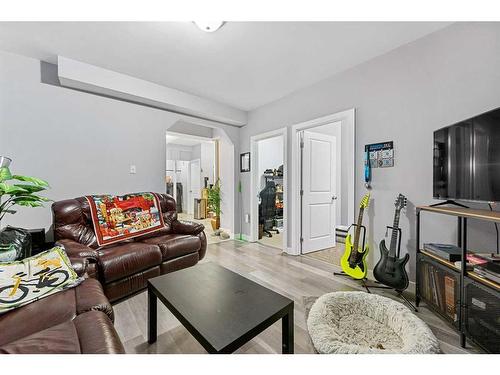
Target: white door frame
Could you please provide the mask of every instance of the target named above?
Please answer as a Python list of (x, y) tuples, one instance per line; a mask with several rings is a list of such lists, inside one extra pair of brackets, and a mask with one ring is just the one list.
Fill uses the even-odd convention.
[(291, 217), (293, 218), (292, 229), (292, 243), (288, 253), (295, 255), (301, 255), (300, 236), (301, 205), (300, 196), (300, 137), (298, 136), (300, 131), (335, 122), (349, 120), (352, 125), (352, 135), (349, 139), (352, 150), (352, 154), (349, 161), (352, 166), (347, 177), (348, 181), (348, 191), (349, 195), (348, 202), (348, 221), (352, 222), (354, 219), (355, 193), (355, 136), (355, 108), (351, 109), (293, 125), (292, 128), (292, 161), (291, 206)]
[[(192, 191), (191, 180), (192, 182), (191, 175), (191, 165), (193, 162), (197, 162), (200, 169), (201, 171), (201, 159), (197, 158), (199, 159), (194, 159), (190, 161), (189, 160), (188, 175), (188, 214), (193, 214), (194, 217), (194, 199)], [(200, 191), (199, 195), (200, 193), (201, 195), (201, 185), (199, 180)], [(200, 175), (201, 177), (201, 172)]]
[(284, 205), (283, 212), (283, 251), (288, 251), (287, 242), (287, 218), (288, 202), (287, 198), (288, 194), (288, 179), (287, 156), (287, 128), (286, 127), (271, 131), (250, 137), (250, 171), (251, 175), (250, 198), (250, 202), (251, 206), (250, 211), (250, 225), (251, 231), (249, 240), (255, 243), (258, 239), (258, 195), (259, 191), (258, 187), (259, 183), (258, 168), (258, 142), (267, 139), (281, 136), (283, 140), (283, 187), (284, 191), (283, 198)]
[[(234, 238), (234, 232), (236, 227), (237, 213), (235, 204), (235, 200), (237, 196), (236, 189), (236, 181), (235, 177), (236, 173), (239, 169), (236, 164), (237, 156), (235, 153), (236, 149), (234, 142), (228, 135), (225, 129), (215, 122), (187, 116), (180, 116), (190, 120), (189, 122), (202, 127), (212, 128), (214, 135), (211, 137), (207, 137), (195, 135), (178, 131), (177, 132), (168, 130), (168, 127), (165, 131), (166, 135), (172, 135), (181, 137), (206, 141), (214, 141), (218, 140), (227, 144), (232, 150), (231, 154), (224, 157), (228, 157), (231, 165), (230, 171), (222, 183), (229, 187), (230, 192), (224, 199), (229, 207), (232, 207), (232, 215), (221, 213), (221, 223), (227, 219), (226, 226), (228, 226), (223, 228), (229, 232), (230, 238)], [(165, 150), (169, 147), (167, 142)], [(218, 159), (214, 158), (216, 164)], [(222, 219), (225, 215), (226, 219)], [(188, 203), (187, 210), (189, 206), (189, 201)]]

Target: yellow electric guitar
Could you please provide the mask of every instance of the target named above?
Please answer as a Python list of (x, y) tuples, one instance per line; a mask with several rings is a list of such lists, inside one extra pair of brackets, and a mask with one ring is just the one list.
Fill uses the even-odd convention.
[(341, 260), (341, 266), (344, 273), (355, 279), (365, 279), (367, 272), (366, 258), (369, 249), (367, 244), (363, 249), (363, 246), (359, 244), (363, 215), (364, 211), (368, 206), (370, 198), (370, 194), (368, 192), (362, 199), (360, 203), (357, 224), (355, 228), (354, 241), (352, 241), (351, 234), (348, 234), (345, 241), (345, 250)]

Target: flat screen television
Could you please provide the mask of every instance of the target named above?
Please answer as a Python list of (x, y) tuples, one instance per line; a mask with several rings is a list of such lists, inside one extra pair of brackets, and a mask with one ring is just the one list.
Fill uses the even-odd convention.
[(500, 108), (438, 130), (434, 132), (433, 192), (434, 198), (489, 202), (500, 202)]

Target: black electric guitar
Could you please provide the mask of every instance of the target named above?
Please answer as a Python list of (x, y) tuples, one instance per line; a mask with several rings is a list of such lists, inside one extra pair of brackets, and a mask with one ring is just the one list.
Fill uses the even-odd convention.
[(397, 253), (400, 214), (402, 209), (407, 205), (407, 199), (404, 195), (399, 194), (395, 202), (395, 213), (390, 246), (389, 250), (387, 249), (384, 238), (380, 243), (379, 247), (381, 257), (374, 269), (373, 273), (376, 280), (383, 284), (391, 287), (399, 291), (403, 291), (408, 287), (409, 281), (405, 266), (409, 259), (409, 254), (405, 254), (404, 258), (398, 258)]

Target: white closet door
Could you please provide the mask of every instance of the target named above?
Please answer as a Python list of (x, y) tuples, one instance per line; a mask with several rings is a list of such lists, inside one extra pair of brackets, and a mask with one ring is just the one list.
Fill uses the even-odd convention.
[(329, 135), (316, 133), (308, 131), (303, 131), (303, 150), (302, 179), (303, 183), (302, 228), (302, 253), (307, 253), (335, 246), (336, 202), (336, 137)]

